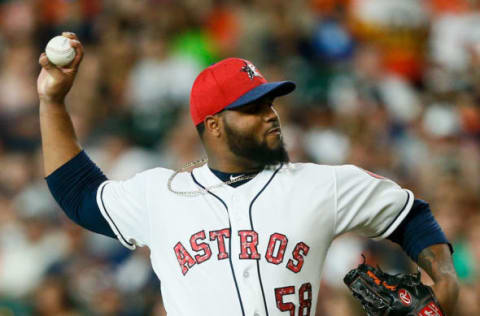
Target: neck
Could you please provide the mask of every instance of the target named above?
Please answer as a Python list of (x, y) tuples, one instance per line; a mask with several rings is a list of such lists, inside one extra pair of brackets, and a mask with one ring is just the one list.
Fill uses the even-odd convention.
[(214, 155), (208, 155), (208, 167), (212, 169), (220, 171), (226, 173), (249, 173), (261, 171), (265, 167), (250, 160), (240, 157), (235, 156), (231, 155), (225, 155), (220, 159)]

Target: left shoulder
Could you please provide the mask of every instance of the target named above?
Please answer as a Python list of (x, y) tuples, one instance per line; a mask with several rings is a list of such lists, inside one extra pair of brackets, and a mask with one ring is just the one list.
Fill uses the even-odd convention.
[(367, 170), (352, 164), (343, 165), (335, 166), (335, 177), (340, 183), (345, 182), (354, 182), (377, 183), (388, 183), (396, 185), (394, 181), (390, 179)]
[(321, 180), (333, 180), (334, 174), (334, 166), (326, 165), (321, 165), (313, 163), (299, 163), (287, 163), (282, 166), (278, 172), (279, 176), (298, 178), (306, 180), (311, 179), (316, 181)]

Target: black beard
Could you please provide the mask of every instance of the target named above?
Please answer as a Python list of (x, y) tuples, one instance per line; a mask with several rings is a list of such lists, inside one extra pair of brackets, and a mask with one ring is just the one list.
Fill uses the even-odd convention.
[(259, 143), (255, 138), (250, 135), (241, 134), (231, 128), (224, 120), (224, 125), (226, 134), (227, 144), (232, 152), (237, 155), (259, 164), (263, 167), (267, 165), (274, 165), (280, 163), (288, 162), (290, 160), (282, 139), (278, 148), (270, 149), (267, 145), (265, 141)]

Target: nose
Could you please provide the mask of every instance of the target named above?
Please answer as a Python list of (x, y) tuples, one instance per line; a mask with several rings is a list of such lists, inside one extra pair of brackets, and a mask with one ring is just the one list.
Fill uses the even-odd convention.
[(269, 121), (277, 120), (279, 119), (278, 112), (274, 109), (273, 105), (269, 105), (271, 106), (267, 106), (265, 111), (264, 114), (264, 118), (266, 122), (271, 122)]

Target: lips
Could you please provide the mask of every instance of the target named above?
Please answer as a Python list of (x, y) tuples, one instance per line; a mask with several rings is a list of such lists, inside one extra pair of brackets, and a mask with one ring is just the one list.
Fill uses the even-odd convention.
[(271, 129), (267, 130), (266, 134), (268, 135), (269, 134), (281, 134), (281, 130), (280, 127), (276, 126), (278, 127), (269, 128)]

